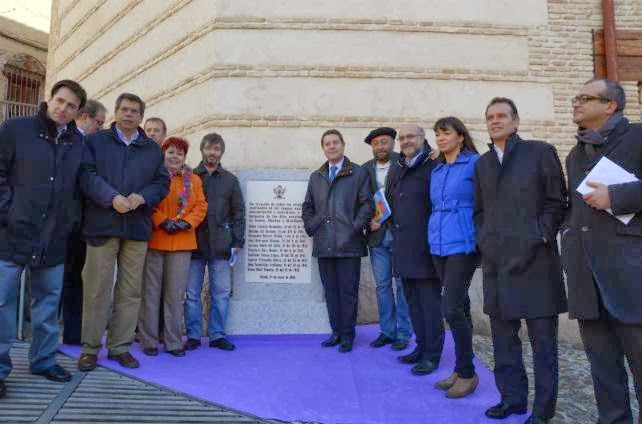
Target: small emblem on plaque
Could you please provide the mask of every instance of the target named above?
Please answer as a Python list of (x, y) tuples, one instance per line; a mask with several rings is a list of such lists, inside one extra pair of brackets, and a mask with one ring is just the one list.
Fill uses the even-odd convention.
[(275, 196), (274, 198), (277, 199), (283, 199), (285, 198), (284, 195), (287, 190), (287, 188), (280, 185), (278, 185), (272, 189)]

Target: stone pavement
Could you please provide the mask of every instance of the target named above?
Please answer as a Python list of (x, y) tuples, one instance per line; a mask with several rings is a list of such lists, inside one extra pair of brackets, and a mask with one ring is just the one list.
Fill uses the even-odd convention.
[[(597, 422), (597, 413), (589, 364), (584, 351), (574, 348), (568, 344), (560, 343), (559, 350), (559, 388), (556, 415), (550, 424), (589, 424)], [(480, 360), (492, 369), (493, 365), (493, 355), (491, 339), (486, 336), (474, 335), (474, 352)], [(534, 388), (532, 354), (529, 342), (523, 339), (523, 349), (525, 360), (525, 365), (529, 378), (529, 406), (533, 403)], [(634, 411), (634, 422), (637, 418), (639, 409), (635, 395), (632, 378), (630, 376), (630, 391), (632, 398), (632, 407)]]

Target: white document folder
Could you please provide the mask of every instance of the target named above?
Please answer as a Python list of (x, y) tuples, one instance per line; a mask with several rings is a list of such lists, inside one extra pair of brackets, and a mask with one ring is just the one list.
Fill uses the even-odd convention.
[[(625, 183), (638, 181), (637, 177), (606, 157), (602, 157), (577, 187), (577, 192), (584, 195), (595, 190), (587, 185), (588, 181), (609, 185)], [(611, 209), (605, 210), (626, 225), (632, 220), (635, 214), (615, 215)]]

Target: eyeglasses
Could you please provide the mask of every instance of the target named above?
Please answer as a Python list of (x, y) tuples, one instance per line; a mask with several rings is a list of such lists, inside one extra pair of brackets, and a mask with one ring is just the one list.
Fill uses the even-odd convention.
[(590, 101), (597, 100), (601, 102), (602, 103), (606, 103), (614, 100), (607, 98), (599, 96), (594, 96), (583, 94), (584, 95), (579, 95), (572, 98), (571, 101), (572, 104), (578, 103), (580, 104), (584, 104)]
[(416, 134), (407, 134), (409, 135), (404, 135), (398, 136), (398, 140), (401, 142), (405, 141), (406, 139), (410, 141), (418, 137), (420, 135)]

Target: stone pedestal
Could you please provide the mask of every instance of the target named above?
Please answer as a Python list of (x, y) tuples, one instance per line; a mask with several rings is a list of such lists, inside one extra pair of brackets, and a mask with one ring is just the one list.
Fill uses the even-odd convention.
[[(308, 268), (299, 268), (300, 262), (290, 262), (299, 259), (303, 251), (310, 255), (309, 245), (303, 246), (299, 237), (288, 237), (287, 232), (293, 228), (292, 224), (285, 225), (284, 221), (291, 221), (290, 215), (283, 215), (283, 210), (278, 210), (279, 202), (302, 203), (310, 170), (288, 170), (248, 169), (238, 171), (237, 175), (243, 192), (246, 206), (246, 247), (241, 250), (233, 269), (233, 292), (227, 329), (230, 334), (330, 333), (330, 329), (324, 297), (316, 260), (310, 257), (306, 258)], [(261, 222), (255, 213), (250, 220), (250, 201), (256, 206), (270, 204), (264, 213), (266, 221)], [(251, 224), (255, 232), (281, 230), (271, 235), (274, 243), (263, 243), (267, 238), (250, 233)], [(250, 251), (255, 255), (261, 254), (265, 260), (261, 261), (248, 257)], [(248, 267), (248, 260), (259, 267)], [(272, 217), (275, 225), (268, 225)], [(298, 226), (302, 230), (302, 221)]]

